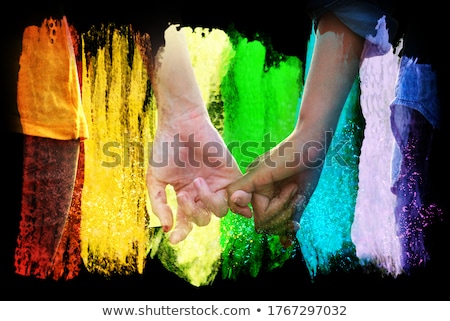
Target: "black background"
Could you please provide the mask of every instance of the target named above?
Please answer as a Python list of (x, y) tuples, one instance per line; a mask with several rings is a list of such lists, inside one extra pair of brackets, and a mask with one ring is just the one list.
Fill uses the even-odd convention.
[[(195, 287), (164, 268), (158, 259), (149, 259), (142, 275), (106, 277), (89, 273), (83, 270), (79, 276), (69, 281), (39, 280), (14, 274), (12, 261), (20, 216), (21, 176), (22, 162), (21, 135), (7, 129), (7, 112), (14, 97), (14, 74), (20, 48), (20, 36), (23, 28), (31, 22), (38, 23), (51, 12), (66, 13), (69, 19), (81, 32), (93, 24), (110, 20), (120, 23), (131, 23), (138, 29), (156, 34), (167, 21), (179, 21), (190, 26), (218, 27), (226, 30), (230, 25), (250, 38), (256, 34), (270, 39), (275, 50), (288, 55), (297, 55), (303, 60), (311, 24), (301, 5), (295, 10), (292, 5), (266, 3), (257, 5), (239, 4), (180, 5), (178, 9), (172, 5), (152, 4), (143, 6), (122, 4), (95, 9), (79, 1), (71, 7), (51, 4), (46, 8), (40, 3), (25, 8), (12, 3), (11, 12), (12, 19), (2, 22), (2, 54), (1, 59), (2, 89), (2, 118), (1, 151), (2, 185), (0, 211), (0, 266), (0, 291), (2, 300), (274, 300), (278, 301), (291, 300), (448, 300), (449, 273), (446, 258), (448, 254), (448, 218), (436, 225), (427, 241), (432, 259), (426, 267), (409, 275), (404, 275), (394, 278), (378, 272), (368, 273), (362, 270), (338, 271), (311, 279), (300, 253), (282, 267), (269, 272), (264, 270), (257, 277), (241, 276), (237, 280), (223, 279), (220, 270), (214, 282), (209, 286)], [(432, 174), (437, 186), (448, 182), (448, 170), (445, 165), (444, 146), (446, 137), (443, 133), (436, 149), (438, 161)], [(448, 203), (444, 188), (436, 187), (435, 194), (446, 209)], [(442, 101), (447, 105), (447, 95)]]

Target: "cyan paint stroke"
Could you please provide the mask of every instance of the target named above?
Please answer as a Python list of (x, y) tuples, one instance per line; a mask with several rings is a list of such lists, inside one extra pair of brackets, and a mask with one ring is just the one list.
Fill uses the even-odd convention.
[[(358, 169), (360, 150), (363, 137), (364, 122), (361, 112), (359, 100), (360, 93), (359, 80), (357, 77), (344, 106), (326, 158), (324, 167), (316, 189), (309, 202), (304, 212), (300, 222), (301, 227), (297, 234), (303, 256), (312, 278), (320, 274), (326, 274), (335, 270), (349, 270), (358, 265), (355, 249), (351, 239), (351, 228), (354, 217), (354, 211), (358, 187)], [(312, 31), (308, 47), (306, 66), (308, 70), (315, 39), (314, 33)]]

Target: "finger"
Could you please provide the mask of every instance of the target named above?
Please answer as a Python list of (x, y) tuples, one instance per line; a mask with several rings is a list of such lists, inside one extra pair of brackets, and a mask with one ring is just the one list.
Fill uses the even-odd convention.
[(203, 178), (199, 177), (194, 180), (194, 186), (196, 189), (200, 200), (208, 210), (214, 214), (218, 217), (222, 217), (226, 215), (228, 211), (228, 204), (224, 194), (226, 191), (213, 193), (206, 182)]
[(186, 239), (193, 227), (193, 223), (194, 223), (200, 226), (207, 225), (210, 220), (210, 214), (205, 211), (201, 209), (198, 209), (193, 205), (194, 201), (189, 198), (187, 192), (182, 191), (177, 194), (178, 209), (177, 207), (177, 218), (174, 230), (170, 233), (169, 241), (173, 244), (177, 244), (182, 241)]
[(287, 229), (292, 231), (292, 232), (284, 234), (282, 234), (279, 236), (280, 242), (281, 243), (283, 247), (287, 248), (294, 244), (294, 243), (296, 239), (296, 234), (299, 229), (300, 229), (300, 225), (298, 222), (294, 221), (292, 221), (292, 227)]
[[(231, 197), (234, 193), (238, 191), (242, 191), (250, 194), (255, 190), (254, 188), (253, 175), (247, 173), (229, 185), (228, 186), (226, 190), (230, 202), (230, 199), (234, 204), (236, 199), (231, 200)], [(246, 204), (242, 204), (240, 203), (236, 205), (240, 206), (246, 206), (250, 201), (246, 199), (241, 200)]]
[(177, 244), (186, 239), (193, 227), (192, 223), (191, 223), (182, 211), (178, 210), (177, 214), (177, 218), (175, 226), (169, 237), (169, 242), (172, 244)]
[(302, 195), (298, 195), (294, 197), (294, 204), (287, 206), (283, 214), (279, 215), (280, 219), (276, 219), (271, 222), (270, 226), (263, 227), (272, 234), (280, 235), (281, 236), (285, 234), (286, 236), (291, 237), (296, 234), (300, 227), (300, 220), (304, 210), (305, 206), (305, 200), (306, 198)]
[(154, 180), (147, 178), (147, 187), (149, 195), (150, 202), (151, 208), (154, 214), (158, 217), (165, 233), (171, 230), (173, 225), (173, 215), (172, 211), (170, 207), (167, 203), (167, 198), (165, 189), (165, 185), (159, 183)]
[(232, 212), (238, 214), (239, 214), (245, 217), (250, 218), (254, 215), (251, 209), (249, 204), (251, 203), (252, 199), (252, 194), (241, 190), (236, 190), (230, 197), (229, 205)]
[(252, 193), (249, 193), (242, 190), (238, 190), (232, 194), (230, 198), (231, 202), (232, 202), (238, 206), (240, 207), (244, 207), (248, 206), (249, 203), (251, 203), (252, 197)]
[(280, 243), (284, 248), (288, 248), (294, 244), (296, 239), (295, 235), (281, 235), (279, 238)]
[(299, 222), (308, 203), (309, 197), (305, 195), (301, 194), (297, 194), (294, 198), (293, 203), (295, 206), (294, 222)]
[(292, 221), (295, 215), (295, 210), (298, 187), (296, 184), (292, 183), (283, 187), (278, 196), (271, 199), (265, 198), (262, 196), (254, 197), (253, 201), (255, 217), (255, 227), (257, 231), (273, 234), (278, 234), (282, 233), (286, 226), (286, 222)]
[(197, 202), (190, 198), (186, 192), (182, 191), (177, 194), (178, 208), (179, 213), (181, 212), (189, 221), (194, 223), (199, 226), (204, 226), (210, 223), (211, 217), (211, 212), (207, 211), (201, 201)]
[(226, 193), (228, 197), (228, 205), (230, 209), (233, 213), (239, 214), (245, 217), (250, 218), (254, 215), (249, 205), (253, 196), (252, 194), (254, 191), (254, 184), (252, 174), (247, 173), (234, 182), (230, 184), (227, 188)]
[(282, 213), (283, 213), (295, 206), (294, 200), (296, 199), (296, 194), (298, 190), (298, 186), (294, 182), (283, 187), (276, 196), (270, 197), (260, 194), (256, 194), (253, 198), (252, 203), (254, 208), (255, 218), (262, 222), (274, 222), (273, 220)]
[(270, 203), (270, 198), (265, 195), (257, 193), (254, 193), (251, 203), (252, 204), (255, 217), (255, 221), (258, 220), (264, 219), (264, 216)]

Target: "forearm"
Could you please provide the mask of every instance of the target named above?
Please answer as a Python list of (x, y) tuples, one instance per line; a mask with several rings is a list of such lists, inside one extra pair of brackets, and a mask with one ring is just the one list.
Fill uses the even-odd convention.
[(208, 115), (198, 86), (190, 59), (186, 41), (184, 34), (182, 30), (177, 30), (177, 26), (170, 26), (165, 32), (165, 46), (161, 48), (156, 57), (155, 70), (155, 76), (153, 80), (153, 86), (156, 96), (158, 108), (158, 120), (160, 124), (174, 123), (178, 120), (194, 119), (200, 116), (203, 117)]
[(295, 131), (307, 142), (312, 140), (322, 142), (327, 132), (334, 132), (341, 112), (352, 86), (358, 74), (360, 63), (360, 57), (364, 43), (364, 39), (354, 33), (338, 20), (332, 13), (324, 15), (319, 22), (313, 55), (303, 94), (300, 113)]
[(270, 153), (270, 160), (276, 160), (276, 165), (268, 166), (266, 162), (260, 166), (266, 166), (271, 168), (271, 179), (278, 180), (285, 179), (308, 168), (319, 168), (323, 164), (329, 144), (328, 140), (335, 130), (344, 104), (358, 74), (360, 63), (360, 57), (365, 40), (350, 30), (331, 14), (325, 14), (319, 22), (313, 55), (303, 94), (298, 121), (294, 130), (286, 140)]

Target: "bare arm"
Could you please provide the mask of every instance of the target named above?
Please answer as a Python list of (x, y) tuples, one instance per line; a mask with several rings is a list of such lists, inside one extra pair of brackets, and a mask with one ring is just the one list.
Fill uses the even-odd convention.
[(291, 238), (300, 218), (295, 216), (295, 207), (300, 202), (305, 207), (317, 184), (326, 153), (325, 144), (326, 132), (335, 130), (343, 107), (359, 70), (360, 58), (364, 43), (364, 39), (354, 33), (343, 24), (333, 15), (329, 13), (323, 16), (319, 22), (313, 54), (304, 89), (299, 117), (292, 133), (280, 144), (257, 160), (244, 176), (228, 187), (229, 205), (233, 212), (248, 216), (253, 214), (248, 205), (251, 201), (257, 230)]
[[(178, 30), (176, 26), (170, 26), (165, 33), (165, 46), (161, 48), (157, 55), (152, 80), (158, 107), (158, 120), (151, 158), (147, 173), (147, 184), (152, 210), (159, 219), (165, 232), (171, 231), (170, 239), (171, 243), (178, 243), (187, 237), (192, 228), (192, 224), (203, 226), (209, 223), (212, 214), (221, 217), (228, 212), (226, 193), (226, 186), (243, 175), (217, 130), (213, 127), (195, 77), (183, 31)], [(177, 196), (177, 212), (175, 218), (167, 201), (165, 188), (169, 184), (173, 186)], [(214, 145), (219, 154), (211, 158), (203, 152), (205, 144)]]

